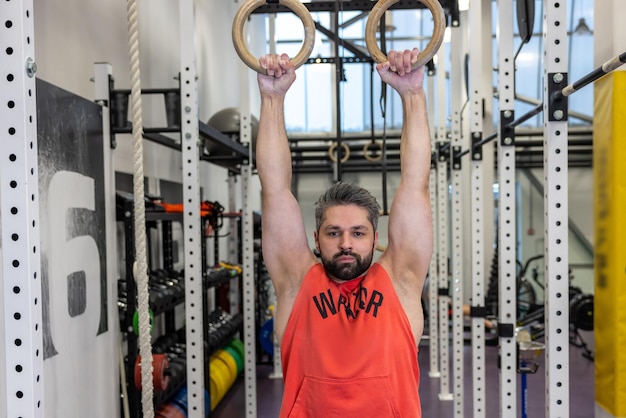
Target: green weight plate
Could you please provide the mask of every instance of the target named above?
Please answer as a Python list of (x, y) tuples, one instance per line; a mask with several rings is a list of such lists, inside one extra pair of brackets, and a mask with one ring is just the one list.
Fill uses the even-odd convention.
[(243, 363), (245, 360), (245, 348), (244, 343), (239, 339), (235, 338), (234, 337), (229, 344), (229, 346), (233, 348), (237, 352), (238, 352)]
[[(134, 332), (138, 337), (139, 333), (139, 314), (136, 310), (133, 316), (133, 330)], [(150, 333), (152, 333), (154, 325), (154, 314), (153, 312), (150, 308), (148, 312), (149, 313), (150, 321)]]
[(243, 361), (240, 355), (233, 347), (229, 346), (227, 346), (224, 350), (233, 357), (236, 363), (237, 367), (237, 375), (238, 375), (243, 371), (244, 365)]

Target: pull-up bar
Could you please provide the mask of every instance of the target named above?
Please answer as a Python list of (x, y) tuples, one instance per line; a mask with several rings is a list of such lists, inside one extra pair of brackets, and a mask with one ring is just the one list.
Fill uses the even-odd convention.
[[(562, 89), (555, 92), (552, 97), (552, 100), (559, 100), (570, 95), (618, 68), (626, 62), (626, 52), (616, 56), (573, 83), (568, 85)], [(543, 101), (528, 112), (508, 124), (507, 128), (515, 128), (539, 113), (543, 110)], [(472, 148), (480, 147), (497, 138), (497, 132), (496, 132), (475, 143)], [(455, 158), (460, 158), (468, 153), (472, 150), (468, 149), (454, 155)], [(442, 147), (443, 152), (448, 149), (449, 145)]]

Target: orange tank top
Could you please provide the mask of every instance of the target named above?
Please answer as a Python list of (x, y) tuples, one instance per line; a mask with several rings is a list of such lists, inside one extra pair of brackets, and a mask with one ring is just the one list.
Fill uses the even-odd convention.
[(418, 351), (408, 318), (400, 302), (387, 272), (375, 262), (360, 283), (355, 280), (340, 285), (330, 280), (321, 264), (314, 265), (305, 276), (289, 317), (281, 345), (284, 387), (280, 418), (385, 418), (390, 417), (421, 418), (421, 407), (418, 393), (419, 379)]

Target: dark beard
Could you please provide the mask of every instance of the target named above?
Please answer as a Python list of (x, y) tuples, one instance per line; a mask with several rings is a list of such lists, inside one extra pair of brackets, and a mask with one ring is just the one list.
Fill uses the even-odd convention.
[[(374, 249), (372, 251), (364, 260), (360, 255), (350, 252), (342, 252), (337, 254), (330, 260), (322, 255), (322, 263), (328, 275), (333, 278), (343, 281), (348, 281), (356, 279), (366, 272), (371, 265), (373, 258)], [(340, 263), (336, 260), (340, 257), (346, 255), (351, 256), (355, 258), (355, 261), (351, 263)]]

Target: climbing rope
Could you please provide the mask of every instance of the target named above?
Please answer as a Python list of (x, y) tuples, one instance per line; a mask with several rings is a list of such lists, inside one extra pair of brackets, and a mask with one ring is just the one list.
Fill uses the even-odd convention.
[(130, 104), (132, 120), (133, 153), (134, 171), (133, 175), (134, 199), (135, 263), (132, 272), (136, 282), (138, 300), (139, 332), (139, 354), (141, 358), (142, 408), (144, 418), (154, 418), (153, 391), (153, 372), (151, 338), (150, 333), (149, 298), (146, 251), (145, 211), (143, 161), (143, 140), (139, 49), (138, 34), (138, 14), (136, 0), (128, 0), (127, 7), (131, 85)]

